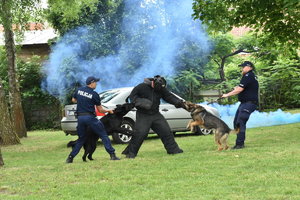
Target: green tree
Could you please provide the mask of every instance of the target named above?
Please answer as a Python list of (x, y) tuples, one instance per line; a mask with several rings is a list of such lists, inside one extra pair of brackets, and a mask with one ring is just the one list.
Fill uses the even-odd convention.
[(48, 8), (45, 12), (47, 18), (55, 29), (62, 35), (74, 28), (83, 25), (91, 23), (96, 14), (97, 10), (97, 5), (101, 4), (99, 0), (79, 0), (75, 1), (63, 0), (48, 0)]
[(4, 163), (1, 151), (1, 145), (0, 148), (0, 166), (3, 166), (4, 164)]
[(203, 78), (199, 73), (194, 71), (195, 70), (189, 69), (191, 70), (184, 70), (178, 73), (178, 75), (167, 80), (169, 89), (170, 89), (176, 93), (181, 95), (184, 99), (192, 101), (197, 100), (193, 98), (195, 97), (194, 91), (201, 86), (201, 82), (199, 80)]
[(214, 44), (214, 50), (212, 51), (210, 59), (218, 66), (218, 70), (220, 81), (222, 82), (226, 80), (226, 78), (224, 70), (225, 64), (229, 63), (231, 61), (231, 57), (232, 57), (241, 53), (254, 53), (259, 51), (258, 47), (259, 45), (258, 43), (252, 35), (248, 35), (242, 38), (238, 39), (233, 39), (233, 37), (227, 34), (217, 34), (211, 37)]
[(20, 142), (19, 138), (16, 133), (13, 127), (13, 125), (10, 114), (9, 113), (8, 105), (6, 99), (5, 91), (3, 86), (1, 76), (0, 78), (0, 146), (3, 145), (19, 144)]
[(9, 87), (9, 98), (11, 115), (14, 123), (15, 130), (19, 137), (26, 137), (27, 133), (24, 116), (21, 100), (21, 96), (19, 86), (17, 74), (16, 57), (16, 50), (14, 36), (13, 25), (16, 25), (18, 31), (22, 32), (21, 31), (25, 29), (27, 23), (34, 12), (37, 3), (39, 3), (39, 0), (0, 0), (0, 21), (3, 25), (4, 29), (5, 47), (8, 67)]
[[(46, 11), (47, 18), (51, 24), (61, 35), (59, 42), (66, 44), (66, 46), (78, 43), (78, 38), (80, 38), (80, 44), (81, 50), (62, 60), (62, 64), (59, 66), (67, 79), (72, 79), (72, 71), (76, 70), (80, 71), (81, 68), (79, 60), (88, 62), (96, 58), (101, 58), (109, 55), (113, 55), (117, 54), (120, 48), (121, 41), (125, 37), (121, 36), (120, 27), (122, 23), (123, 5), (123, 0), (91, 0), (87, 1), (83, 0), (78, 1), (74, 4), (67, 0), (49, 0), (49, 7)], [(68, 96), (79, 83), (75, 82), (63, 88), (59, 89), (66, 95), (60, 96), (60, 100), (64, 103), (69, 103), (70, 98)]]
[[(121, 36), (120, 35), (120, 26), (122, 23), (122, 17), (123, 7), (122, 0), (81, 0), (74, 2), (67, 0), (49, 0), (49, 7), (46, 11), (46, 16), (48, 20), (57, 31), (62, 35), (79, 27), (86, 27), (89, 33), (80, 37), (88, 46), (81, 55), (82, 59), (90, 59), (94, 57), (98, 57), (116, 53), (119, 48)], [(70, 43), (74, 42), (71, 38)]]
[[(39, 56), (34, 56), (29, 60), (17, 59), (17, 63), (18, 69), (17, 74), (19, 82), (22, 101), (22, 107), (23, 107), (27, 130), (46, 128), (51, 129), (59, 127), (57, 122), (61, 119), (61, 112), (59, 102), (56, 98), (43, 91), (41, 88), (41, 83), (43, 78), (42, 74), (41, 65), (41, 60)], [(5, 94), (8, 94), (9, 90), (7, 63), (3, 48), (0, 47), (0, 78), (2, 78), (3, 87)], [(39, 120), (35, 120), (34, 113), (39, 111), (40, 110), (48, 113), (47, 117), (44, 117)], [(8, 95), (5, 96), (8, 97)]]
[(273, 64), (268, 66), (264, 66), (260, 73), (260, 77), (259, 82), (260, 80), (261, 101), (265, 108), (292, 108), (300, 106), (299, 93), (300, 95), (300, 64), (299, 60), (284, 57), (280, 56)]
[[(60, 120), (62, 116), (61, 115), (60, 104), (59, 100), (45, 92), (41, 88), (41, 84), (43, 77), (41, 72), (41, 68), (40, 57), (34, 56), (29, 60), (25, 61), (21, 60), (18, 61), (19, 71), (20, 88), (22, 97), (23, 107), (26, 120), (26, 125), (29, 130), (45, 128), (50, 129), (57, 128)], [(32, 113), (38, 110), (47, 111), (47, 117), (43, 117), (37, 121), (32, 119)]]
[(208, 25), (210, 31), (217, 31), (228, 32), (234, 27), (246, 26), (251, 28), (258, 34), (264, 34), (267, 41), (271, 44), (277, 41), (281, 43), (299, 47), (300, 41), (299, 26), (300, 28), (300, 4), (299, 0), (251, 0), (253, 1), (245, 0), (209, 0), (211, 1), (203, 0), (195, 0), (193, 5), (194, 13), (194, 18), (202, 20), (204, 24)]

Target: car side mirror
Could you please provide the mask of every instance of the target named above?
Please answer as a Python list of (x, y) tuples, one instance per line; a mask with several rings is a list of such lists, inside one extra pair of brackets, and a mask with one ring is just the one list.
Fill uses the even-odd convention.
[(131, 103), (131, 101), (129, 97), (129, 95), (125, 100), (126, 103)]

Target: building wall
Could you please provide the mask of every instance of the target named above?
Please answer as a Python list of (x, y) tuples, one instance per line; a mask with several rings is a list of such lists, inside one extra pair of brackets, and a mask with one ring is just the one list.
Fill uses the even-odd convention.
[(32, 56), (36, 55), (41, 57), (41, 61), (43, 61), (48, 58), (48, 56), (50, 53), (50, 46), (47, 44), (33, 44), (31, 45), (23, 45), (21, 46), (21, 50), (19, 51), (17, 56), (20, 58), (25, 60), (29, 60)]

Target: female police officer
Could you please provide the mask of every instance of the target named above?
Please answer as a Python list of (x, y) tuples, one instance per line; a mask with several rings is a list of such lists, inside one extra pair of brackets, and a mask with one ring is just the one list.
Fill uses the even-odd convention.
[(101, 138), (107, 152), (110, 154), (111, 160), (120, 160), (115, 154), (115, 150), (112, 146), (109, 138), (101, 121), (96, 118), (95, 111), (95, 105), (99, 112), (104, 113), (106, 112), (113, 113), (113, 111), (104, 109), (101, 105), (101, 101), (99, 95), (93, 90), (97, 87), (97, 83), (100, 79), (91, 76), (86, 79), (86, 86), (80, 88), (76, 90), (73, 96), (72, 101), (73, 103), (77, 103), (77, 112), (78, 120), (77, 131), (79, 138), (71, 153), (69, 155), (65, 163), (72, 163), (74, 158), (79, 152), (83, 145), (85, 141), (86, 130), (88, 126)]
[(244, 148), (244, 144), (246, 132), (246, 124), (252, 112), (255, 111), (258, 105), (258, 91), (259, 85), (256, 77), (253, 71), (254, 67), (253, 63), (249, 62), (250, 61), (246, 61), (238, 66), (242, 67), (242, 74), (243, 76), (241, 80), (239, 85), (236, 87), (230, 92), (226, 94), (223, 94), (222, 97), (224, 98), (238, 94), (238, 99), (241, 103), (239, 106), (235, 116), (234, 123), (234, 128), (239, 128), (240, 130), (238, 134), (237, 133), (236, 145), (232, 148), (235, 149), (240, 149)]

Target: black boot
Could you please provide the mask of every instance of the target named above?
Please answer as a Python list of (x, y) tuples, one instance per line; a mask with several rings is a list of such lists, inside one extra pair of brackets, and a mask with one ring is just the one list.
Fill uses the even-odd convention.
[(245, 148), (244, 144), (240, 145), (236, 145), (230, 149), (236, 150), (237, 149), (241, 149)]
[(176, 154), (183, 153), (183, 150), (179, 148), (177, 148), (177, 149), (171, 152), (166, 152), (169, 154)]
[(66, 163), (72, 163), (73, 161), (74, 156), (73, 158), (73, 156), (69, 155), (66, 161)]
[(113, 154), (110, 154), (111, 159), (109, 160), (119, 160), (121, 159), (117, 157), (115, 153), (111, 153)]
[(137, 156), (131, 153), (128, 154), (126, 154), (126, 158), (133, 159)]

